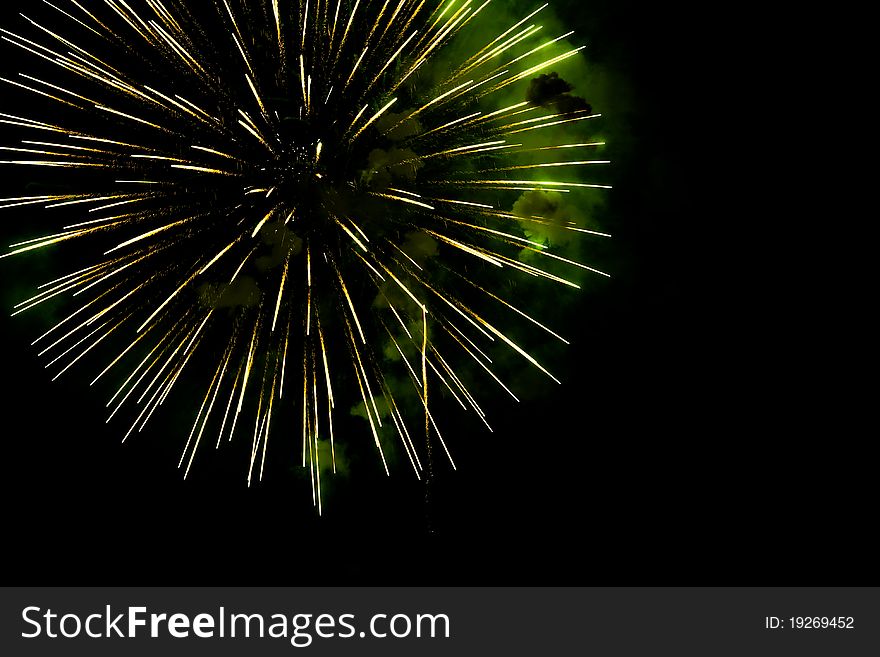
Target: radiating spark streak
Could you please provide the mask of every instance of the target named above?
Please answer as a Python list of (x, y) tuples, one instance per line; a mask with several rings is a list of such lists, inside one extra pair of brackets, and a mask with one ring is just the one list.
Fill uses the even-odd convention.
[(274, 375), (273, 378), (273, 382), (268, 399), (268, 407), (265, 415), (262, 442), (262, 447), (259, 476), (259, 481), (262, 481), (264, 472), (268, 444), (269, 432), (273, 415), (273, 409), (275, 382)]
[(455, 339), (466, 353), (471, 356), (472, 360), (478, 364), (494, 381), (517, 402), (520, 402), (519, 398), (512, 391), (487, 365), (472, 352), (470, 348), (461, 341), (458, 336), (453, 335), (453, 339)]
[[(112, 270), (98, 278), (73, 294), (74, 297), (78, 296), (84, 292), (106, 281), (113, 277), (117, 276), (129, 268), (144, 261), (160, 251), (156, 250), (148, 251), (145, 255), (137, 257), (123, 265)], [(138, 286), (135, 289), (142, 287)]]
[(194, 73), (203, 75), (207, 78), (209, 74), (188, 51), (163, 28), (154, 21), (150, 21), (150, 25), (158, 32), (162, 39), (166, 41)]
[(307, 32), (308, 25), (309, 7), (310, 3), (309, 0), (306, 0), (306, 3), (303, 20), (303, 25), (301, 45), (301, 50), (305, 50), (305, 44)]
[[(46, 364), (46, 370), (53, 365), (94, 335), (104, 329), (110, 322), (106, 321), (87, 335), (79, 339), (47, 363)], [(57, 379), (60, 374), (51, 380)]]
[(481, 57), (486, 51), (491, 49), (500, 41), (501, 41), (512, 32), (535, 16), (549, 6), (549, 2), (538, 8), (502, 33), (488, 44), (478, 51), (470, 58), (465, 62), (464, 67), (468, 66), (475, 60)]
[(420, 139), (423, 139), (429, 135), (449, 129), (462, 123), (476, 118), (482, 115), (482, 112), (477, 112), (464, 116), (421, 133), (416, 136)]
[(105, 252), (104, 255), (108, 255), (110, 253), (129, 246), (138, 242), (144, 240), (171, 229), (190, 222), (194, 219), (191, 217), (174, 222), (173, 222), (144, 233), (126, 241), (121, 243)]
[(418, 270), (422, 270), (422, 267), (411, 257), (402, 249), (398, 245), (391, 241), (387, 239), (387, 243), (395, 249), (415, 266)]
[(458, 275), (465, 281), (475, 288), (492, 298), (519, 315), (528, 321), (567, 345), (571, 343), (554, 331), (531, 316), (504, 299), (469, 279), (463, 276)]
[(237, 421), (242, 409), (246, 390), (249, 379), (255, 351), (259, 326), (259, 320), (254, 324), (254, 330), (252, 335), (246, 363), (243, 374), (241, 390), (236, 408), (236, 412), (233, 416), (233, 421), (229, 435), (231, 440)]
[(155, 150), (142, 145), (138, 145), (105, 138), (101, 138), (89, 135), (68, 133), (68, 136), (72, 139), (76, 139), (88, 141), (93, 141), (99, 143), (104, 143), (132, 148), (142, 151), (153, 151)]
[(288, 350), (289, 339), (291, 331), (290, 327), (291, 321), (288, 315), (287, 328), (284, 334), (285, 335), (283, 352), (281, 358), (281, 366), (280, 381), (278, 389), (279, 391), (279, 400), (283, 398), (283, 394), (285, 375)]
[(249, 488), (252, 483), (253, 470), (257, 454), (259, 450), (260, 438), (266, 418), (266, 416), (262, 411), (264, 400), (264, 390), (266, 371), (264, 368), (261, 384), (259, 387), (259, 395), (251, 448), (251, 454), (247, 480)]
[[(69, 363), (53, 377), (52, 381), (56, 380), (101, 342), (120, 326), (128, 319), (128, 316), (113, 326), (110, 330), (105, 333), (82, 352)], [(100, 326), (95, 332), (97, 332), (109, 323), (108, 322)], [(53, 361), (53, 364), (60, 356)]]
[(572, 57), (584, 50), (587, 46), (582, 46), (555, 57), (554, 57), (513, 76), (507, 80), (492, 88), (486, 93), (491, 93), (496, 92), (514, 83), (531, 76), (547, 68)]
[(429, 390), (427, 372), (427, 359), (428, 329), (427, 312), (426, 308), (422, 305), (422, 318), (423, 322), (422, 327), (421, 362), (422, 392), (422, 402), (424, 407), (426, 444), (430, 446), (430, 423), (429, 400)]
[(238, 123), (243, 127), (267, 148), (271, 151), (272, 149), (268, 142), (265, 139), (259, 132), (258, 130), (254, 128), (248, 123), (238, 119)]
[(366, 346), (366, 339), (353, 302), (340, 272), (336, 271), (340, 285), (346, 301), (351, 312), (362, 343)]
[(524, 40), (532, 36), (541, 30), (542, 26), (531, 25), (507, 40), (497, 47), (482, 56), (459, 73), (458, 75), (464, 75), (515, 46)]
[(157, 129), (167, 133), (171, 134), (171, 131), (163, 127), (149, 121), (140, 118), (99, 104), (95, 104), (95, 108), (99, 109), (103, 111), (117, 115)]
[(590, 115), (558, 120), (537, 125), (531, 125), (527, 127), (503, 132), (507, 135), (511, 135), (545, 128), (597, 118), (601, 116), (601, 114), (590, 114)]
[[(386, 330), (400, 353), (409, 370), (413, 380), (417, 387), (421, 390), (422, 383), (410, 364), (408, 359), (403, 352), (395, 339), (386, 326)], [(429, 359), (428, 363), (436, 374), (447, 387), (453, 396), (463, 408), (466, 408), (446, 380)], [(415, 346), (413, 337), (408, 330), (397, 312), (395, 311), (395, 316), (410, 339)], [(389, 301), (389, 305), (393, 308), (393, 304)]]
[(120, 361), (124, 358), (124, 356), (136, 346), (149, 332), (144, 332), (139, 335), (111, 362), (91, 381), (89, 385), (92, 386)]
[(350, 131), (357, 123), (360, 118), (369, 107), (368, 103), (362, 107), (362, 108), (355, 117), (351, 123), (347, 131), (346, 132)]
[(413, 32), (389, 59), (372, 80), (367, 87), (364, 93), (367, 93), (375, 84), (392, 63), (397, 60), (401, 53), (418, 33), (419, 32)]
[(517, 151), (521, 153), (553, 150), (577, 148), (594, 147), (605, 146), (606, 142), (592, 142), (588, 143), (583, 143), (567, 144), (526, 149)]
[(508, 266), (536, 277), (553, 281), (575, 289), (580, 289), (579, 285), (573, 282), (550, 273), (537, 267), (528, 264), (515, 259), (510, 258), (494, 252), (492, 255)]
[[(105, 0), (105, 3), (109, 5), (117, 14), (147, 41), (150, 42), (149, 36), (136, 25), (127, 14), (120, 9), (113, 0)], [(141, 23), (143, 21), (132, 12)]]
[(158, 306), (137, 330), (139, 334), (146, 326), (150, 324), (155, 317), (198, 275), (198, 271), (197, 271), (187, 279)]
[(57, 322), (49, 329), (32, 342), (30, 346), (34, 346), (66, 324), (88, 308), (96, 304), (109, 294), (115, 290), (112, 288), (104, 292), (91, 301), (82, 306), (78, 309), (70, 314), (65, 318)]
[(47, 246), (88, 234), (97, 229), (87, 229), (72, 231), (60, 234), (47, 239), (40, 238), (41, 241), (27, 245), (0, 256), (0, 260), (17, 254), (36, 249), (43, 248)]
[(307, 107), (308, 104), (308, 94), (306, 86), (306, 81), (305, 62), (304, 57), (301, 53), (299, 60), (300, 68), (300, 75), (301, 87), (303, 102)]
[(170, 28), (180, 33), (184, 32), (181, 27), (170, 12), (164, 5), (161, 0), (147, 0), (147, 1), (161, 19)]
[[(119, 410), (132, 393), (137, 389), (140, 383), (154, 365), (159, 362), (160, 357), (166, 350), (168, 346), (163, 346), (168, 339), (172, 339), (172, 331), (169, 331), (131, 372), (129, 376), (117, 390), (106, 406), (109, 408), (121, 393), (128, 388), (128, 392), (123, 397), (107, 419), (108, 423)], [(149, 364), (135, 381), (133, 385), (129, 387), (129, 383), (149, 361)], [(159, 354), (151, 361), (151, 358), (158, 350)]]
[(324, 377), (326, 385), (327, 395), (327, 408), (328, 426), (330, 437), (332, 466), (334, 474), (336, 473), (336, 465), (335, 442), (332, 415), (333, 406), (334, 406), (331, 380), (323, 334), (318, 313), (316, 311), (316, 321), (317, 325), (323, 365)]
[(228, 176), (235, 176), (239, 174), (213, 168), (190, 165), (172, 164), (171, 168), (196, 171), (197, 172), (214, 174)]
[(55, 286), (45, 290), (24, 301), (19, 303), (14, 306), (15, 311), (9, 316), (15, 316), (70, 290), (83, 285), (89, 281), (93, 280), (101, 274), (96, 274), (92, 275), (85, 275), (78, 277), (72, 281), (64, 281)]
[(587, 161), (571, 161), (548, 163), (525, 165), (521, 165), (509, 167), (505, 167), (483, 170), (475, 172), (480, 174), (485, 173), (507, 171), (531, 169), (570, 166), (599, 165), (606, 165), (611, 163), (607, 160), (591, 160)]
[(394, 200), (431, 210), (435, 209), (434, 207), (407, 197), (390, 194), (386, 194), (375, 192), (371, 192), (372, 196)]
[(90, 149), (90, 148), (74, 146), (70, 144), (63, 144), (48, 142), (22, 140), (22, 143), (32, 145), (42, 145), (57, 148), (82, 151), (103, 154), (113, 155), (114, 153), (111, 151), (99, 149)]
[[(3, 209), (28, 205), (41, 204), (45, 204), (45, 199), (37, 199), (35, 200), (30, 200), (17, 202), (13, 203), (9, 203), (4, 205), (0, 205), (0, 209)], [(64, 198), (63, 196), (58, 198)], [(43, 207), (49, 207), (48, 205)]]
[[(192, 356), (190, 351), (176, 367), (176, 369), (172, 370), (166, 378), (165, 382), (159, 387), (149, 403), (150, 408), (149, 412), (139, 428), (139, 432), (143, 430), (157, 408), (162, 405), (164, 401), (175, 385)], [(199, 342), (202, 342), (200, 337)]]
[[(401, 443), (403, 444), (409, 460), (416, 476), (421, 481), (421, 475), (414, 459), (414, 452), (399, 422), (396, 410), (392, 406), (390, 414), (396, 430), (401, 439)], [(386, 384), (383, 394), (389, 399), (393, 398), (390, 388)], [(391, 402), (389, 402), (389, 406), (391, 406)]]
[(435, 184), (465, 184), (469, 186), (496, 185), (502, 185), (506, 186), (515, 185), (528, 185), (528, 189), (539, 190), (543, 188), (568, 187), (604, 189), (611, 189), (611, 186), (594, 184), (570, 182), (548, 181), (510, 180), (447, 180), (445, 181), (431, 181)]
[(392, 191), (414, 197), (415, 198), (423, 198), (420, 194), (406, 190), (396, 188), (392, 187), (387, 188)]
[(468, 206), (478, 208), (493, 209), (493, 206), (485, 204), (464, 201), (451, 199), (439, 198), (434, 199), (430, 199), (430, 200), (453, 204), (460, 205)]
[[(154, 377), (141, 394), (137, 401), (139, 405), (150, 392), (158, 381), (165, 370), (172, 366), (177, 355), (179, 352), (183, 356), (191, 355), (193, 346), (201, 334), (201, 332), (211, 315), (210, 311), (198, 328), (185, 336), (171, 354), (166, 358), (165, 362), (157, 372)], [(144, 412), (151, 406), (153, 401), (161, 390), (161, 385), (155, 392), (148, 403), (145, 407)], [(140, 418), (137, 419), (131, 429), (139, 423)], [(185, 361), (180, 366), (181, 370)]]
[(225, 158), (235, 160), (240, 159), (234, 156), (217, 150), (202, 146), (196, 145), (191, 146), (192, 149), (217, 155)]
[(508, 68), (513, 65), (548, 47), (573, 35), (574, 31), (571, 31), (544, 43), (499, 67), (496, 70), (503, 68)]
[[(131, 199), (101, 206), (95, 207), (88, 210), (89, 213), (100, 212), (111, 208), (130, 204), (144, 201), (149, 199), (146, 197), (141, 197), (139, 198)], [(100, 222), (108, 221), (108, 218), (103, 218), (94, 221), (102, 221)]]
[(546, 251), (539, 251), (526, 247), (530, 251), (539, 253), (546, 257), (554, 259), (579, 268), (610, 278), (612, 276), (607, 273), (580, 263)]
[(449, 217), (444, 217), (437, 215), (445, 222), (463, 226), (477, 232), (484, 232), (500, 238), (507, 242), (516, 242), (532, 246), (537, 249), (546, 249), (545, 245), (520, 236), (479, 225), (453, 219)]
[(254, 247), (245, 257), (235, 271), (230, 279), (229, 284), (230, 285), (235, 281), (241, 271), (248, 260), (253, 254), (256, 250), (257, 247)]
[(271, 331), (274, 333), (279, 312), (280, 311), (284, 288), (287, 277), (289, 261), (289, 256), (285, 259), (283, 271), (276, 302)]
[(474, 80), (470, 80), (466, 82), (434, 98), (434, 99), (423, 105), (408, 115), (396, 125), (401, 125), (404, 121), (413, 119), (420, 114), (435, 105), (441, 104), (443, 100), (472, 85)]
[[(160, 396), (163, 391), (163, 386), (161, 383), (155, 390), (130, 428), (123, 438), (122, 442), (125, 442), (138, 425), (140, 425), (139, 431), (142, 430), (155, 408), (154, 403), (158, 403), (157, 399), (161, 400)], [(171, 359), (176, 355), (177, 349), (157, 373), (156, 377), (151, 382), (147, 387), (138, 402), (139, 404), (143, 398), (153, 387), (161, 375), (172, 361)], [(169, 381), (168, 385), (172, 386), (176, 380), (173, 368), (166, 377), (165, 381)], [(189, 359), (185, 358), (181, 364), (179, 370), (183, 368)]]
[(349, 76), (343, 86), (343, 92), (347, 89), (355, 75), (363, 59), (366, 55), (369, 49), (365, 47), (363, 51), (360, 56), (355, 63)]
[(45, 4), (49, 5), (49, 6), (76, 22), (83, 27), (89, 30), (101, 38), (102, 34), (93, 28), (69, 13), (61, 9), (47, 0), (43, 0)]
[(419, 386), (422, 386), (418, 376), (409, 361), (407, 357), (394, 336), (389, 329), (385, 326), (387, 334), (397, 350), (402, 360), (408, 369), (413, 380), (419, 383)]
[(0, 150), (14, 152), (19, 152), (52, 156), (76, 158), (83, 157), (75, 154), (60, 153), (42, 150), (18, 148), (12, 147), (0, 147)]
[(341, 40), (336, 51), (336, 56), (334, 62), (334, 66), (338, 59), (340, 54), (343, 50), (351, 27), (353, 23), (360, 4), (360, 0), (356, 0), (349, 16), (349, 19), (344, 30)]
[(155, 95), (157, 95), (175, 108), (179, 109), (201, 122), (213, 127), (212, 123), (201, 116), (188, 107), (174, 99), (148, 86), (143, 87)]
[(401, 434), (409, 446), (409, 450), (414, 460), (418, 470), (417, 473), (417, 475), (421, 481), (421, 477), (418, 472), (422, 470), (423, 467), (418, 455), (418, 452), (405, 424), (403, 416), (398, 407), (392, 395), (391, 399), (392, 417), (396, 418), (399, 427), (398, 431), (402, 430)]
[(600, 237), (610, 238), (611, 234), (577, 227), (576, 225), (566, 224), (561, 225), (557, 222), (545, 220), (541, 215), (523, 216), (514, 214), (495, 211), (490, 212), (484, 211), (479, 212), (488, 216), (507, 219), (511, 219), (519, 223), (537, 223), (535, 224), (550, 226), (579, 233), (588, 234)]
[(0, 80), (9, 84), (26, 90), (36, 94), (41, 95), (62, 104), (79, 109), (79, 105), (57, 97), (47, 92), (36, 89), (15, 81), (0, 77)]
[(426, 233), (454, 247), (483, 260), (496, 267), (503, 268), (503, 263), (499, 261), (494, 257), (489, 255), (483, 251), (441, 234), (429, 230), (425, 230)]
[(347, 226), (337, 219), (335, 221), (360, 249), (365, 252), (368, 252), (368, 248), (366, 246)]
[(279, 0), (272, 0), (272, 7), (273, 15), (275, 20), (276, 28), (276, 33), (278, 44), (280, 50), (282, 47), (281, 22), (280, 10), (279, 5)]
[(217, 369), (198, 412), (191, 431), (178, 464), (178, 468), (181, 467), (189, 449), (193, 436), (201, 418), (204, 408), (213, 389), (214, 393), (212, 397), (194, 445), (190, 455), (184, 475), (185, 480), (188, 475), (202, 436), (213, 406), (220, 388), (220, 384), (229, 362), (231, 352), (227, 352), (226, 356), (221, 362)]
[[(56, 284), (74, 277), (79, 277), (95, 270), (109, 265), (111, 263), (99, 263), (74, 272), (70, 273), (48, 282), (37, 286), (37, 290), (50, 287)], [(18, 304), (14, 307), (17, 307), (23, 304)]]
[[(103, 313), (99, 313), (91, 318), (84, 321), (64, 335), (38, 353), (38, 356), (43, 356), (70, 337), (75, 334), (81, 329), (90, 325), (95, 320), (100, 317)], [(51, 361), (48, 365), (52, 365)]]
[[(245, 364), (240, 364), (233, 382), (223, 419), (221, 423), (221, 426), (218, 432), (218, 438), (216, 446), (218, 449), (220, 444), (235, 394), (235, 391)], [(230, 441), (232, 436), (230, 432)]]
[(359, 136), (385, 113), (389, 109), (397, 102), (397, 98), (393, 98), (366, 122), (352, 137), (350, 141), (355, 141)]
[(2, 113), (0, 113), (0, 117), (4, 117), (0, 121), (0, 123), (35, 129), (46, 130), (53, 132), (64, 133), (66, 134), (68, 131), (61, 127), (15, 116)]
[(207, 112), (203, 109), (193, 103), (189, 100), (175, 93), (175, 97), (206, 118), (212, 121), (219, 126), (223, 123), (217, 118)]
[(318, 440), (319, 432), (319, 418), (317, 402), (317, 388), (314, 364), (314, 352), (312, 352), (311, 365), (310, 369), (311, 373), (314, 419), (313, 417), (313, 429), (314, 443), (315, 463), (318, 511), (320, 516), (322, 512), (322, 497), (320, 455)]
[[(364, 388), (364, 381), (361, 377), (361, 373), (357, 366), (355, 369), (356, 378), (364, 405), (367, 417), (369, 421), (375, 444), (379, 452), (387, 476), (390, 476), (390, 472), (379, 438), (373, 416), (370, 410), (370, 404), (367, 398), (367, 394)], [(377, 414), (376, 421), (379, 419)], [(356, 350), (356, 346), (353, 348)]]
[(249, 86), (263, 114), (267, 115), (268, 113), (261, 97), (250, 75), (245, 75), (246, 79)]
[(438, 157), (463, 154), (469, 154), (473, 152), (495, 147), (506, 148), (510, 146), (503, 140), (498, 140), (477, 144), (473, 144), (440, 151), (419, 157), (418, 159), (423, 160)]
[(260, 220), (254, 229), (251, 235), (252, 238), (255, 238), (258, 234), (260, 230), (273, 215), (277, 208), (273, 208)]
[(467, 388), (442, 356), (439, 351), (434, 348), (432, 351), (436, 356), (438, 361), (461, 392), (470, 405), (485, 422), (485, 414)]

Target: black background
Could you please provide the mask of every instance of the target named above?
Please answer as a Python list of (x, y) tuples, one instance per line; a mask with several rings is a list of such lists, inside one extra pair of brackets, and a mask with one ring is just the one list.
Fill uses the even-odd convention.
[[(853, 583), (877, 572), (868, 537), (873, 514), (860, 434), (831, 409), (833, 395), (819, 393), (813, 355), (801, 328), (784, 322), (787, 296), (773, 282), (786, 255), (766, 247), (777, 210), (765, 186), (747, 184), (754, 166), (741, 161), (761, 154), (745, 115), (760, 110), (763, 88), (743, 73), (748, 45), (736, 40), (735, 13), (686, 4), (598, 0), (558, 8), (589, 45), (591, 56), (627, 80), (635, 95), (628, 116), (635, 146), (615, 161), (615, 185), (610, 204), (619, 268), (610, 282), (583, 296), (576, 318), (576, 339), (561, 367), (565, 385), (517, 406), (493, 406), (494, 436), (467, 423), (457, 429), (469, 439), (458, 453), (458, 473), (439, 472), (431, 505), (425, 506), (423, 490), (402, 469), (389, 480), (367, 473), (342, 486), (322, 519), (311, 510), (305, 485), (280, 477), (248, 490), (240, 472), (203, 473), (184, 483), (175, 467), (177, 443), (153, 433), (121, 446), (117, 427), (104, 427), (102, 405), (75, 380), (52, 384), (29, 346), (35, 327), (17, 319), (2, 320), (4, 511), (5, 575), (21, 584), (488, 584)], [(14, 25), (14, 3), (4, 4), (2, 24)], [(19, 276), (18, 263), (2, 262), (2, 277)], [(7, 46), (3, 70), (14, 69), (18, 55)]]

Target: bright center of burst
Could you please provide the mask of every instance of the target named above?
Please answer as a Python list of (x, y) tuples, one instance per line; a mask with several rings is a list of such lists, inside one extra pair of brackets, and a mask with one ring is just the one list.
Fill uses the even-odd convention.
[(326, 209), (328, 195), (332, 196), (331, 183), (332, 177), (328, 170), (329, 160), (324, 142), (314, 129), (299, 122), (291, 122), (287, 125), (282, 124), (283, 150), (276, 153), (276, 158), (262, 170), (266, 178), (257, 188), (266, 189), (264, 201), (260, 201), (257, 206), (265, 218), (252, 230), (255, 238), (264, 225), (280, 222), (301, 235), (311, 232), (325, 224), (328, 217)]

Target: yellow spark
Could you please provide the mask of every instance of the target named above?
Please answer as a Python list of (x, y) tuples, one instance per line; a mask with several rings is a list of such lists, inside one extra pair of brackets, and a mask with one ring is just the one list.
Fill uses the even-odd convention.
[(123, 112), (99, 104), (95, 104), (94, 107), (103, 111), (117, 115), (152, 127), (167, 133), (171, 133), (171, 131), (163, 127), (151, 122)]
[(276, 325), (282, 299), (284, 287), (287, 277), (289, 259), (289, 255), (285, 260), (283, 271), (276, 302), (271, 331), (274, 332)]
[(376, 192), (370, 192), (371, 195), (392, 200), (395, 200), (412, 205), (432, 210), (436, 209), (434, 207), (407, 197), (399, 196), (391, 194), (384, 194)]
[(265, 106), (262, 100), (250, 75), (245, 75), (246, 79), (251, 90), (263, 114), (266, 115), (268, 114)]
[(208, 173), (227, 176), (236, 176), (239, 174), (213, 168), (192, 165), (172, 164), (171, 168), (194, 171), (202, 173)]
[(260, 220), (254, 229), (251, 235), (252, 239), (256, 237), (260, 230), (272, 216), (277, 208), (273, 208)]
[(141, 234), (136, 237), (119, 244), (105, 252), (104, 255), (126, 247), (143, 240), (154, 236), (158, 234), (189, 222), (193, 220), (193, 217), (189, 217), (160, 227)]
[(392, 106), (397, 102), (397, 98), (393, 98), (366, 122), (351, 139), (350, 141), (354, 141), (371, 125), (377, 120)]
[(356, 311), (354, 305), (344, 281), (338, 269), (336, 272), (345, 298), (350, 309), (362, 343), (366, 345), (366, 339)]

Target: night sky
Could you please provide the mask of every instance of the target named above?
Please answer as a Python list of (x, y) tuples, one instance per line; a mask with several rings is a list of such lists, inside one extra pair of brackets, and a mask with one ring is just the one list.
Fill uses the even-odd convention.
[[(867, 563), (865, 506), (859, 501), (869, 487), (859, 472), (845, 477), (841, 455), (815, 452), (836, 438), (833, 427), (818, 419), (811, 427), (789, 401), (781, 351), (755, 334), (769, 318), (764, 298), (753, 306), (741, 302), (752, 279), (719, 263), (750, 258), (732, 247), (731, 197), (742, 189), (718, 194), (706, 183), (729, 172), (703, 158), (722, 131), (729, 149), (749, 136), (720, 130), (721, 108), (735, 101), (718, 93), (706, 26), (723, 31), (725, 26), (676, 3), (559, 0), (554, 2), (620, 93), (598, 110), (611, 115), (628, 136), (609, 148), (614, 186), (605, 214), (614, 238), (603, 257), (614, 277), (587, 290), (558, 319), (574, 342), (553, 365), (564, 386), (547, 385), (517, 406), (490, 392), (483, 397), (496, 433), (485, 433), (472, 418), (444, 428), (456, 438), (457, 473), (439, 465), (431, 502), (405, 467), (386, 479), (378, 463), (358, 463), (358, 472), (334, 488), (323, 519), (313, 512), (306, 479), (287, 469), (279, 449), (269, 480), (248, 490), (242, 461), (209, 454), (185, 483), (176, 467), (184, 427), (159, 425), (121, 446), (119, 425), (104, 425), (103, 398), (88, 391), (84, 375), (52, 383), (30, 344), (41, 322), (22, 317), (0, 321), (3, 342), (4, 538), (7, 572), (19, 584), (245, 584), (502, 585), (788, 583), (804, 581), (819, 584), (850, 577)], [(40, 279), (39, 265), (23, 257), (0, 262), (3, 281)], [(6, 3), (0, 13), (3, 26), (17, 25), (14, 3)], [(14, 70), (20, 56), (7, 44), (1, 68)], [(23, 173), (4, 169), (6, 191)], [(14, 215), (0, 215), (5, 240)], [(841, 564), (836, 572), (821, 564), (827, 557)], [(1, 295), (6, 309), (20, 299)], [(742, 103), (744, 90), (730, 91)]]

